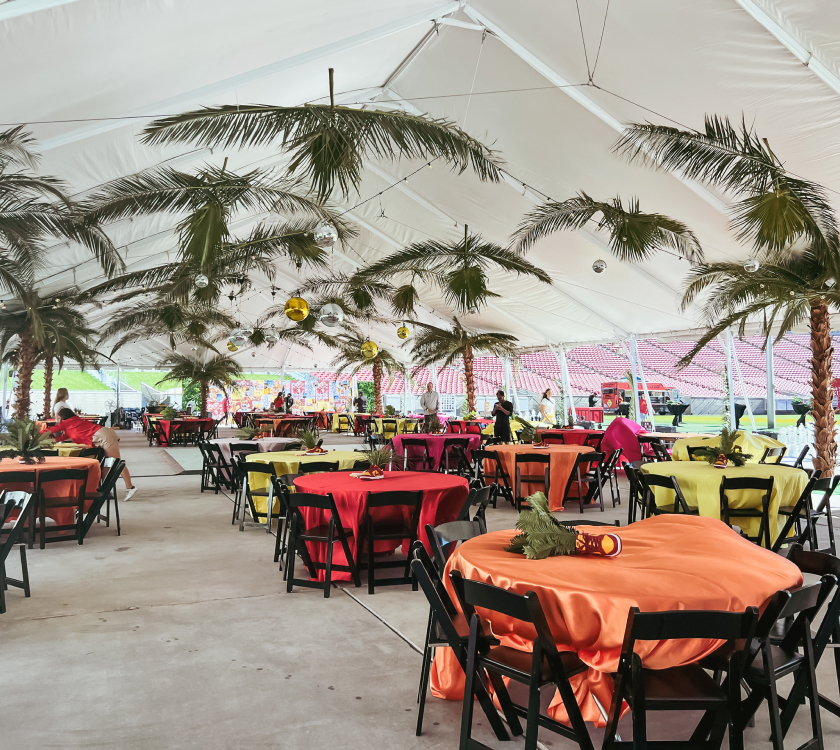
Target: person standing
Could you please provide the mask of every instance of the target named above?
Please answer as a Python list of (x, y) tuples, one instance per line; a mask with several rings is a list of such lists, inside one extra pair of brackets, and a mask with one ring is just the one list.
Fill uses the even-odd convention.
[(354, 408), (357, 413), (366, 414), (368, 410), (368, 405), (366, 396), (363, 391), (359, 391), (356, 397), (353, 401)]
[(282, 389), (273, 401), (272, 405), (275, 411), (282, 413), (285, 407), (285, 393)]
[[(119, 439), (115, 431), (108, 427), (102, 427), (95, 423), (78, 417), (72, 410), (65, 408), (58, 413), (59, 422), (55, 426), (46, 428), (43, 432), (51, 432), (57, 439), (66, 437), (74, 443), (94, 447), (101, 448), (107, 457), (120, 458)], [(127, 465), (123, 470), (121, 475), (125, 483), (127, 491), (123, 501), (131, 500), (137, 488), (133, 484)]]
[(434, 390), (433, 383), (429, 382), (427, 385), (427, 390), (420, 396), (420, 405), (423, 410), (424, 420), (424, 432), (428, 433), (430, 429), (433, 418), (438, 414), (440, 407), (440, 400), (439, 393)]
[(286, 413), (291, 414), (292, 412), (292, 408), (295, 402), (292, 395), (290, 391), (285, 397), (285, 405)]
[(227, 425), (229, 418), (230, 402), (228, 397), (225, 392), (222, 404), (222, 411), (224, 415), (224, 424)]
[(556, 421), (556, 411), (554, 402), (552, 398), (552, 393), (550, 389), (546, 389), (546, 391), (542, 394), (542, 398), (540, 403), (541, 421), (550, 425), (554, 425)]
[(494, 405), (491, 414), (495, 418), (494, 431), (494, 437), (503, 439), (503, 442), (509, 443), (511, 440), (510, 417), (513, 412), (513, 404), (504, 398), (504, 390), (497, 390), (497, 401)]
[(596, 392), (593, 392), (589, 395), (588, 400), (588, 406), (591, 408), (596, 406), (598, 396), (597, 396)]
[[(52, 408), (52, 416), (57, 419), (59, 412), (63, 409), (68, 409), (73, 411), (73, 407), (69, 401), (69, 391), (65, 388), (59, 388), (56, 393), (55, 399)], [(45, 418), (49, 417), (51, 415), (45, 415)]]

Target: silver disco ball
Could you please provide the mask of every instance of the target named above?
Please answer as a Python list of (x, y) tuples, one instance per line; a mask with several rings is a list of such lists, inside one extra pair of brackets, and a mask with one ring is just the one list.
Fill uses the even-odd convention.
[(324, 224), (317, 228), (314, 233), (314, 241), (319, 247), (327, 249), (333, 247), (338, 237), (337, 232), (334, 227), (328, 224)]
[(607, 266), (606, 261), (599, 259), (593, 263), (592, 268), (595, 273), (602, 273), (606, 270)]
[(280, 335), (273, 326), (272, 328), (265, 333), (265, 342), (271, 345), (277, 344), (280, 339)]
[(241, 330), (241, 335), (247, 338), (249, 338), (254, 333), (254, 329), (249, 327), (243, 327)]
[(328, 303), (321, 308), (319, 321), (328, 327), (334, 327), (340, 325), (344, 318), (344, 313), (342, 309), (339, 305), (332, 303)]
[(757, 259), (751, 258), (744, 263), (744, 269), (749, 273), (755, 273), (759, 269), (760, 265)]
[(194, 281), (196, 288), (202, 289), (207, 287), (209, 283), (209, 278), (203, 274), (199, 274), (195, 277)]
[(244, 336), (240, 335), (231, 335), (229, 339), (230, 343), (237, 347), (241, 347), (245, 344), (247, 340)]

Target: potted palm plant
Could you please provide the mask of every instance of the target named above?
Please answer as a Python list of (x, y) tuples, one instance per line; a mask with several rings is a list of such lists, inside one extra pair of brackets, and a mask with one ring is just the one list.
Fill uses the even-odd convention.
[(44, 462), (43, 450), (50, 449), (54, 446), (55, 441), (50, 433), (41, 433), (34, 422), (27, 420), (18, 420), (10, 422), (6, 433), (0, 433), (0, 460), (7, 458), (18, 458), (19, 463), (31, 464)]
[(308, 428), (303, 428), (297, 431), (297, 437), (300, 439), (302, 446), (308, 454), (321, 454), (328, 452), (320, 446), (317, 434), (312, 430)]
[(365, 459), (371, 466), (359, 477), (363, 479), (382, 479), (385, 475), (385, 471), (391, 464), (395, 457), (391, 448), (387, 447), (377, 447), (363, 453)]

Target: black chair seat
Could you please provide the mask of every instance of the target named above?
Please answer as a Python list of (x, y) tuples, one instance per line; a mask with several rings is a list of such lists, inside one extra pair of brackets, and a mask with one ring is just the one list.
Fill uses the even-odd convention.
[[(311, 541), (324, 540), (328, 539), (330, 530), (329, 523), (305, 529), (304, 531), (299, 531), (297, 535), (299, 539), (306, 541)], [(352, 529), (348, 528), (342, 528), (343, 533), (348, 537), (353, 535)], [(338, 526), (335, 526), (334, 532), (338, 533)]]
[[(461, 612), (457, 612), (452, 618), (452, 623), (458, 635), (463, 641), (465, 647), (469, 638), (469, 623)], [(430, 639), (429, 645), (448, 645), (449, 643), (441, 623), (436, 621), (434, 637)], [(487, 630), (486, 623), (482, 622), (484, 630), (485, 637), (491, 645), (498, 645), (499, 641)]]
[[(485, 665), (506, 676), (516, 678), (521, 681), (526, 681), (530, 680), (532, 664), (532, 653), (504, 646), (498, 646), (489, 650), (485, 657)], [(561, 652), (560, 657), (567, 675), (571, 677), (586, 671), (588, 668), (574, 652)], [(545, 684), (553, 680), (552, 672), (547, 661), (543, 660), (541, 667), (540, 682)]]
[(404, 523), (394, 522), (387, 522), (383, 523), (375, 522), (376, 536), (377, 540), (386, 539), (400, 539), (409, 538), (412, 533), (411, 527)]
[[(771, 654), (775, 675), (777, 679), (798, 670), (804, 664), (804, 656), (798, 652), (786, 649), (779, 645), (768, 643), (767, 647)], [(753, 661), (747, 668), (746, 673), (752, 681), (767, 683), (760, 651)]]
[(699, 665), (692, 664), (661, 670), (643, 670), (645, 705), (650, 710), (711, 710), (727, 704), (728, 697), (718, 684)]

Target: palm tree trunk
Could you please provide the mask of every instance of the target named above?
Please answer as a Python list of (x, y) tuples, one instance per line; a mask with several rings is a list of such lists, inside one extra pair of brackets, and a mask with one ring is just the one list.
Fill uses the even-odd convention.
[(474, 355), (471, 347), (468, 343), (464, 349), (462, 356), (463, 360), (468, 407), (469, 414), (476, 412), (476, 398), (474, 372), (473, 364), (474, 360)]
[(374, 413), (381, 414), (383, 413), (382, 400), (382, 392), (381, 383), (383, 370), (381, 361), (378, 358), (374, 360), (373, 367), (374, 401)]
[(20, 334), (17, 359), (17, 386), (15, 396), (15, 420), (30, 420), (30, 396), (32, 377), (35, 364), (35, 342), (31, 332)]
[(51, 390), (53, 375), (53, 357), (46, 354), (44, 366), (44, 410), (43, 414), (45, 419), (50, 417), (51, 405)]
[(835, 470), (837, 447), (836, 443), (832, 372), (833, 347), (831, 339), (830, 317), (827, 305), (823, 304), (811, 307), (810, 322), (810, 342), (812, 354), (811, 366), (812, 388), (812, 414), (815, 425), (815, 436), (814, 440), (816, 455), (813, 464), (815, 469), (821, 471), (823, 477), (833, 476)]
[(200, 380), (200, 417), (205, 418), (208, 416), (207, 403), (209, 395), (209, 383), (205, 380)]

